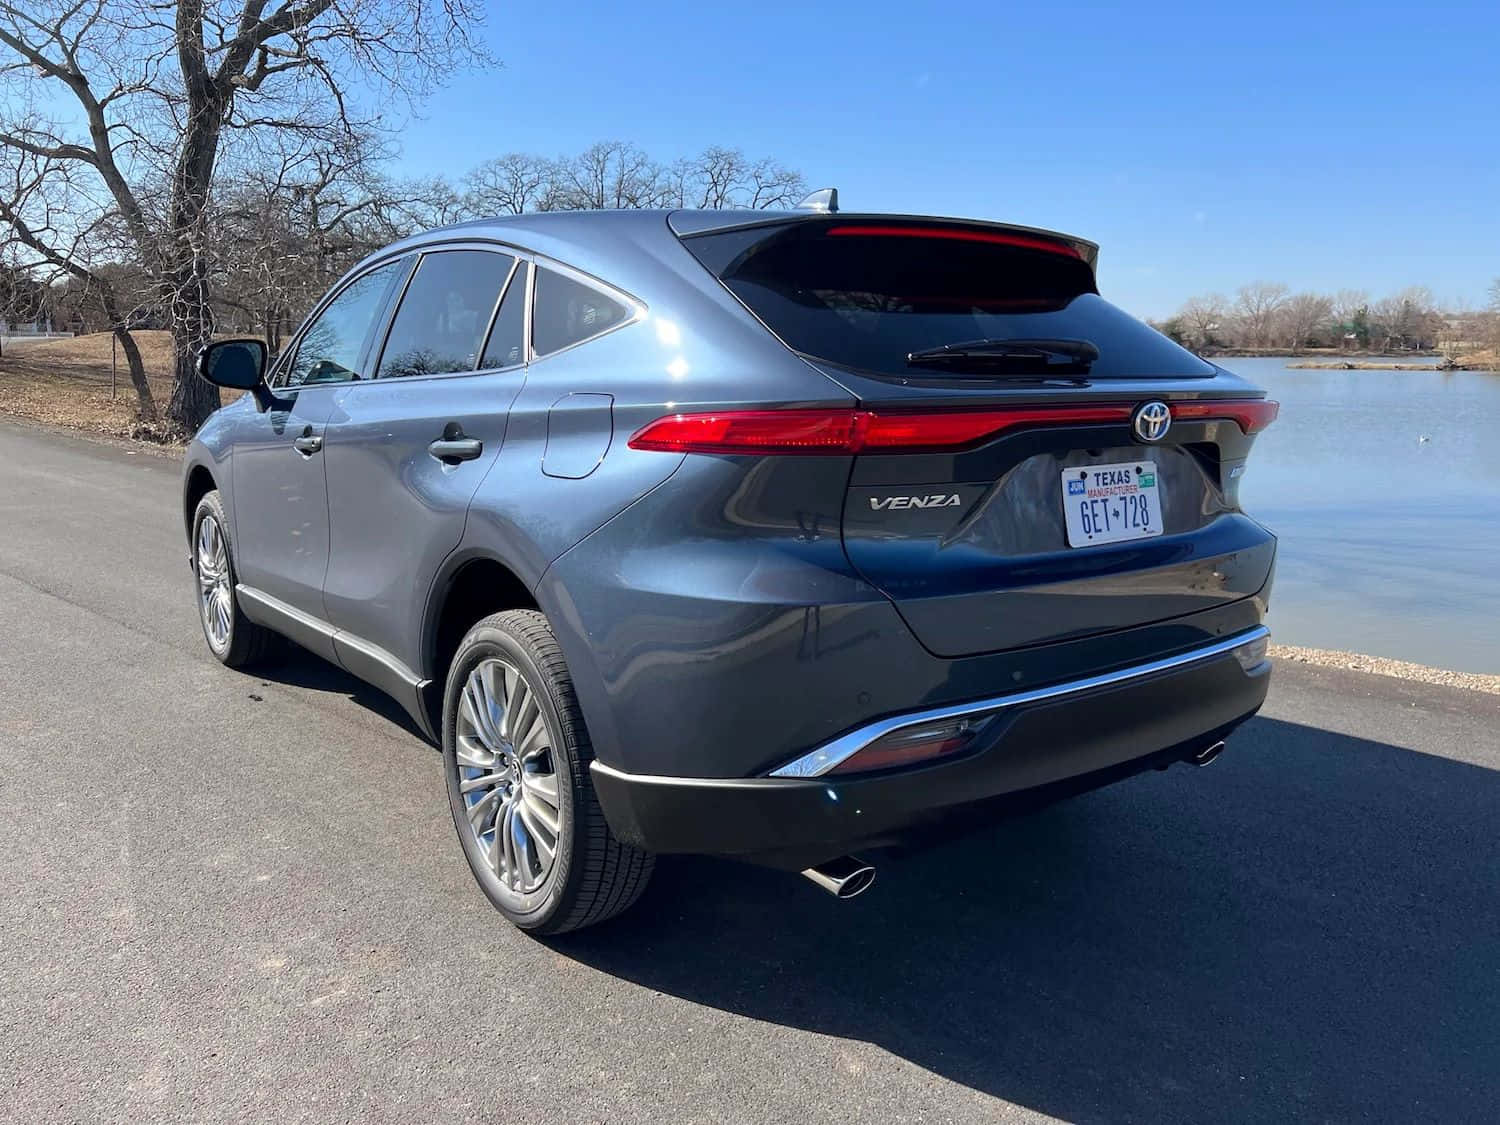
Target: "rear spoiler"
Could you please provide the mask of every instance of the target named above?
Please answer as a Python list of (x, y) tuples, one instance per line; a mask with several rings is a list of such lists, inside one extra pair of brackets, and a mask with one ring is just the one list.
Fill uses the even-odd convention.
[(678, 238), (765, 226), (784, 225), (794, 222), (828, 222), (832, 220), (844, 224), (857, 224), (863, 221), (919, 223), (925, 226), (955, 225), (970, 228), (987, 228), (1002, 233), (1037, 237), (1062, 243), (1073, 248), (1092, 271), (1097, 272), (1098, 244), (1079, 237), (1045, 229), (980, 220), (898, 214), (839, 212), (835, 215), (804, 210), (685, 210), (671, 212), (667, 217), (668, 226)]

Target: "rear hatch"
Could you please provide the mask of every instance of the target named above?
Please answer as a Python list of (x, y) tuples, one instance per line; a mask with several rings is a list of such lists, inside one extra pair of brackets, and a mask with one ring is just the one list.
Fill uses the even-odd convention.
[(1097, 295), (1092, 244), (1045, 232), (995, 225), (868, 216), (781, 219), (685, 236), (683, 243), (786, 345), (858, 398), (866, 440), (852, 464), (843, 513), (842, 537), (851, 565), (890, 598), (923, 645), (939, 656), (958, 657), (1107, 632), (1185, 615), (1256, 594), (1270, 578), (1275, 540), (1238, 509), (1237, 484), (1255, 432), (1275, 416), (1259, 391), (1181, 348)]

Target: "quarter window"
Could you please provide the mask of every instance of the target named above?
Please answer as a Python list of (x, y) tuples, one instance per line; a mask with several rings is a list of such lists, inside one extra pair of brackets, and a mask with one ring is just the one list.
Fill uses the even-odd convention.
[(499, 306), (481, 364), (483, 369), (504, 368), (520, 365), (524, 358), (524, 327), (527, 287), (526, 282), (527, 264), (523, 261), (514, 272)]
[(288, 387), (345, 381), (359, 377), (358, 360), (372, 323), (402, 263), (398, 261), (377, 268), (356, 279), (343, 289), (306, 328), (299, 340), (296, 353), (278, 383)]
[(515, 259), (509, 255), (487, 251), (454, 250), (424, 254), (414, 276), (402, 298), (383, 351), (376, 377), (383, 378), (440, 374), (475, 370), (497, 300)]
[(632, 313), (625, 304), (593, 287), (555, 271), (539, 266), (536, 273), (532, 336), (535, 355), (544, 356), (599, 335), (626, 322)]

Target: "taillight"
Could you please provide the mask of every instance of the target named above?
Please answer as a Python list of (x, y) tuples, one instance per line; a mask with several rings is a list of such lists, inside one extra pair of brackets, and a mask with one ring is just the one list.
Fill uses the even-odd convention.
[(1267, 399), (1253, 400), (1233, 400), (1184, 402), (1170, 404), (1174, 420), (1205, 419), (1233, 419), (1247, 435), (1259, 432), (1275, 421), (1279, 413), (1279, 402)]
[[(1008, 407), (1000, 409), (884, 413), (843, 408), (733, 411), (668, 415), (649, 423), (630, 438), (629, 447), (642, 450), (728, 454), (799, 455), (954, 451), (978, 445), (1012, 429), (1047, 425), (1128, 422), (1136, 403)], [(1233, 419), (1247, 435), (1264, 428), (1277, 416), (1277, 404), (1264, 399), (1171, 403), (1174, 419)]]
[(857, 432), (869, 415), (865, 412), (844, 409), (836, 410), (729, 411), (716, 413), (667, 415), (647, 425), (629, 439), (630, 448), (674, 452), (749, 454), (847, 454), (858, 449)]

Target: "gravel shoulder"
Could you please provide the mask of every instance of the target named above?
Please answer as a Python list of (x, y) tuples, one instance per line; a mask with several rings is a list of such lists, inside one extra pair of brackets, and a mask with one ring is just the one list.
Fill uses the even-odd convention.
[(1377, 656), (1307, 647), (1283, 645), (1272, 645), (1271, 656), (1275, 660), (1372, 674), (1432, 685), (1458, 688), (1492, 694), (1500, 694), (1500, 675), (1471, 673), (1438, 668)]

